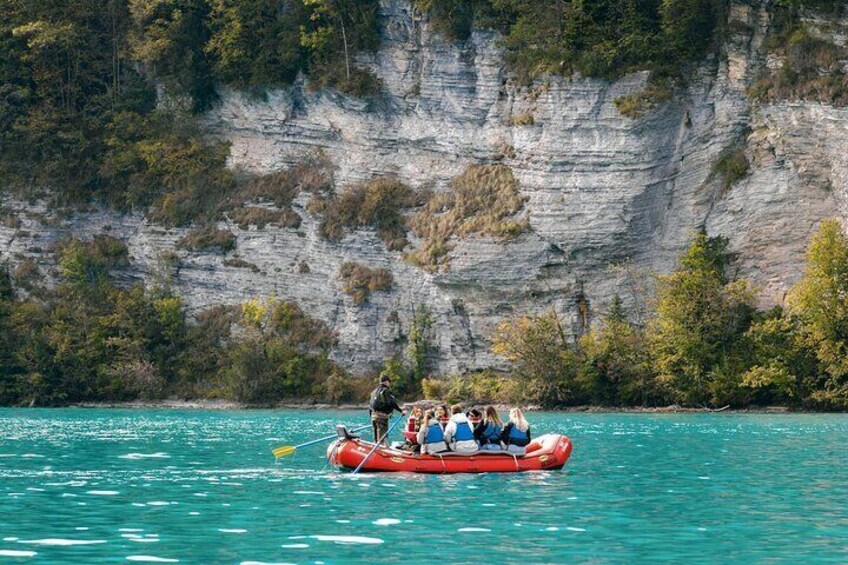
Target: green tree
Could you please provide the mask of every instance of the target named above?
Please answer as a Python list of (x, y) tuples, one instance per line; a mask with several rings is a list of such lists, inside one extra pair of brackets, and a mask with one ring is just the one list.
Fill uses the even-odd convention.
[(350, 94), (375, 94), (379, 89), (379, 82), (371, 73), (356, 68), (353, 64), (353, 57), (358, 51), (374, 51), (379, 45), (378, 11), (379, 5), (376, 0), (302, 0), (308, 11), (308, 22), (301, 26), (301, 45), (309, 51), (309, 73), (316, 87), (332, 86)]
[(17, 345), (11, 319), (15, 305), (13, 288), (7, 265), (0, 265), (0, 405), (16, 404), (19, 397), (19, 381), (21, 369), (16, 361), (15, 356)]
[(300, 70), (306, 68), (307, 52), (301, 44), (300, 27), (307, 24), (307, 11), (302, 0), (261, 0), (257, 1), (239, 0), (211, 0), (211, 12), (209, 18), (211, 35), (204, 49), (212, 57), (216, 79), (239, 88), (283, 85), (292, 83)]
[(514, 378), (520, 379), (524, 385), (527, 401), (536, 402), (548, 407), (579, 403), (582, 399), (578, 385), (576, 381), (579, 358), (574, 346), (567, 338), (558, 315), (555, 311), (551, 310), (538, 316), (524, 316), (502, 322), (498, 327), (492, 337), (492, 352), (512, 362)]
[(804, 275), (791, 291), (789, 297), (789, 311), (799, 319), (807, 343), (815, 353), (827, 378), (819, 398), (837, 405), (848, 405), (848, 240), (837, 220), (827, 220), (822, 222), (807, 251)]
[(131, 42), (133, 56), (148, 66), (151, 72), (163, 81), (168, 91), (176, 98), (188, 94), (190, 98), (190, 107), (197, 112), (206, 109), (216, 98), (211, 66), (204, 49), (210, 37), (208, 22), (210, 4), (205, 0), (128, 0), (133, 22)]
[(434, 29), (448, 39), (453, 40), (466, 40), (471, 34), (476, 4), (484, 3), (467, 0), (415, 0), (415, 6), (428, 14)]
[(580, 367), (579, 381), (589, 397), (592, 403), (603, 405), (646, 405), (658, 400), (657, 395), (653, 389), (652, 376), (644, 332), (629, 322), (620, 298), (616, 293), (611, 302), (608, 312), (601, 318), (599, 327), (593, 328), (580, 339), (580, 346), (584, 361)]
[(680, 402), (695, 406), (726, 403), (740, 404), (746, 400), (740, 386), (746, 354), (740, 349), (741, 337), (750, 325), (754, 313), (752, 289), (746, 280), (732, 280), (727, 273), (734, 257), (727, 249), (728, 243), (726, 237), (708, 237), (704, 231), (698, 233), (687, 251), (681, 256), (679, 269), (668, 275), (658, 277), (656, 313), (648, 328), (649, 349), (658, 375), (658, 383)]
[(721, 0), (662, 0), (660, 11), (665, 44), (670, 53), (669, 58), (673, 60), (691, 61), (700, 59), (711, 45), (714, 31), (719, 21), (723, 19), (726, 12), (725, 2)]
[(778, 307), (750, 326), (744, 337), (750, 343), (753, 365), (743, 375), (741, 384), (756, 391), (756, 400), (763, 404), (770, 404), (775, 402), (797, 404), (804, 402), (820, 387), (818, 363), (814, 350), (809, 347), (806, 334), (795, 318), (788, 315)]
[(274, 299), (264, 301), (254, 300), (245, 303), (237, 320), (242, 336), (228, 346), (220, 371), (220, 377), (228, 393), (237, 400), (258, 403), (270, 403), (285, 398), (307, 398), (315, 391), (326, 391), (325, 382), (335, 368), (334, 364), (327, 359), (328, 349), (332, 343), (332, 336), (322, 322), (310, 319), (295, 305)]

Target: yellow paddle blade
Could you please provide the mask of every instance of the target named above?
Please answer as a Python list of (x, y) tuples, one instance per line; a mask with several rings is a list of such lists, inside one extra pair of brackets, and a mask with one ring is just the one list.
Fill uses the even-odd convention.
[(296, 447), (292, 446), (287, 446), (283, 445), (272, 450), (273, 455), (277, 458), (280, 458), (288, 456), (292, 454), (296, 451)]

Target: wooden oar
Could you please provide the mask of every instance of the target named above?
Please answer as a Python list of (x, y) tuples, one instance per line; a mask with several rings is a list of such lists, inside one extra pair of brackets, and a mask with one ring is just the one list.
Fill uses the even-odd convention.
[[(272, 449), (272, 453), (277, 459), (294, 454), (297, 449), (330, 440), (338, 437), (338, 434), (333, 434), (321, 438), (297, 445), (291, 446), (287, 445), (283, 445), (276, 448)], [(368, 424), (349, 431), (354, 432), (363, 430), (372, 426)]]
[(352, 474), (356, 474), (365, 464), (375, 452), (385, 438), (387, 438), (396, 425), (401, 422), (405, 418), (400, 417), (393, 423), (382, 437), (376, 442), (374, 446), (363, 461), (356, 467)]

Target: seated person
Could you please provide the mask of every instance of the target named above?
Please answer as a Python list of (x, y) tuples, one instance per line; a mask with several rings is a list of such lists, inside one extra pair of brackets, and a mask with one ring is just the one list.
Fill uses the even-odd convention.
[(478, 445), (474, 438), (473, 430), (466, 416), (463, 412), (461, 405), (457, 404), (451, 407), (452, 414), (448, 423), (445, 428), (445, 440), (452, 451), (460, 453), (473, 453), (478, 451)]
[(421, 454), (429, 454), (445, 452), (449, 450), (444, 438), (444, 429), (437, 415), (432, 410), (428, 410), (425, 414), (419, 430), (417, 434), (417, 440), (421, 447)]
[(423, 408), (417, 405), (412, 408), (410, 416), (407, 423), (407, 432), (418, 432), (423, 418)]
[(401, 450), (413, 452), (419, 452), (419, 444), (417, 440), (417, 434), (420, 428), (423, 417), (423, 407), (415, 405), (412, 409), (411, 414), (408, 420), (406, 429), (403, 434), (405, 439), (403, 443), (400, 447)]
[(479, 442), (481, 450), (501, 450), (501, 436), (503, 428), (503, 424), (495, 407), (490, 405), (485, 408), (482, 420), (476, 425), (474, 431), (475, 439)]
[(437, 407), (436, 412), (437, 416), (439, 417), (441, 422), (445, 425), (448, 423), (450, 416), (450, 410), (446, 404), (442, 404)]
[(512, 453), (522, 455), (526, 452), (526, 447), (531, 441), (530, 427), (524, 416), (520, 408), (512, 408), (510, 411), (510, 417), (509, 421), (504, 428), (501, 434), (501, 442), (506, 446), (506, 450)]

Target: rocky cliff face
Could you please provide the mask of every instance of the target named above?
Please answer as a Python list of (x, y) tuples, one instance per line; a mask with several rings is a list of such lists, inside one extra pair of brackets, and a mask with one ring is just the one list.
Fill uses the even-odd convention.
[[(329, 92), (310, 92), (302, 83), (259, 99), (229, 91), (206, 119), (213, 134), (232, 141), (231, 166), (253, 172), (279, 171), (319, 148), (334, 163), (339, 190), (379, 174), (394, 174), (412, 186), (442, 189), (469, 164), (498, 162), (511, 166), (526, 198), (531, 229), (507, 244), (476, 236), (456, 242), (449, 272), (432, 274), (403, 262), (400, 253), (387, 251), (375, 233), (361, 229), (337, 244), (322, 241), (317, 232), (320, 219), (306, 211), (307, 195), (300, 195), (293, 208), (304, 220), (299, 228), (230, 229), (238, 236), (237, 256), (257, 269), (226, 267), (220, 254), (177, 251), (179, 267), (166, 258), (185, 231), (151, 225), (142, 218), (94, 210), (59, 219), (36, 205), (7, 200), (4, 205), (21, 220), (0, 228), (0, 250), (16, 264), (32, 256), (46, 272), (51, 268), (42, 251), (64, 234), (92, 235), (105, 230), (127, 242), (135, 264), (126, 277), (149, 279), (171, 274), (174, 286), (194, 309), (270, 294), (297, 301), (307, 312), (328, 322), (340, 336), (334, 358), (354, 371), (365, 371), (402, 347), (414, 312), (427, 307), (432, 316), (433, 368), (444, 373), (503, 364), (489, 352), (488, 337), (496, 323), (509, 315), (554, 307), (570, 321), (575, 332), (597, 315), (615, 291), (634, 307), (640, 302), (639, 273), (670, 270), (694, 230), (704, 225), (711, 234), (724, 234), (741, 257), (740, 274), (757, 283), (763, 304), (780, 303), (787, 288), (800, 277), (805, 245), (820, 219), (836, 215), (848, 219), (848, 111), (813, 103), (753, 104), (744, 91), (766, 64), (763, 42), (770, 24), (763, 1), (735, 2), (730, 17), (737, 22), (725, 52), (703, 63), (676, 97), (635, 120), (620, 115), (612, 100), (641, 88), (648, 77), (638, 73), (613, 83), (580, 78), (551, 78), (526, 89), (510, 82), (494, 33), (478, 31), (465, 43), (448, 43), (433, 33), (406, 0), (383, 0), (384, 43), (379, 53), (358, 63), (371, 69), (383, 80), (386, 96), (365, 102)], [(342, 290), (337, 272), (345, 260), (390, 269), (395, 278), (392, 292), (374, 292), (366, 304), (357, 306)], [(750, 174), (729, 187), (712, 171), (721, 154), (741, 146), (752, 165)]]

